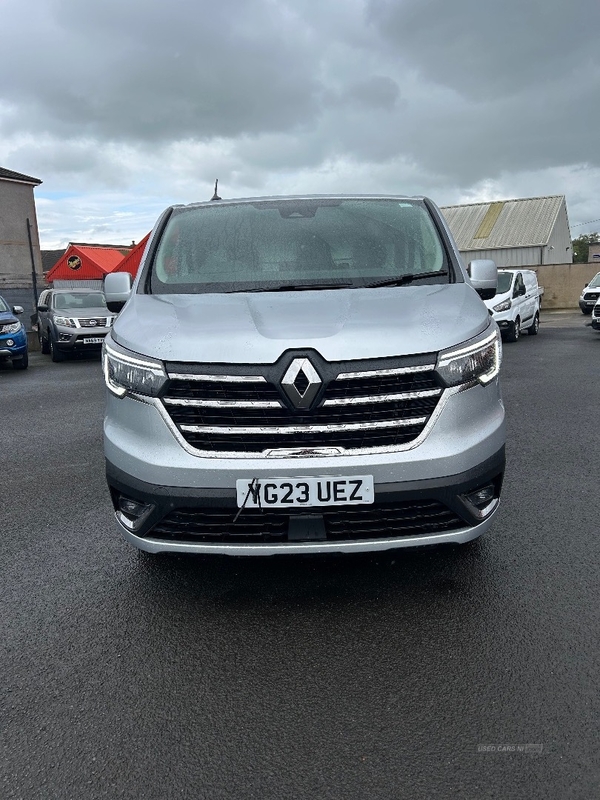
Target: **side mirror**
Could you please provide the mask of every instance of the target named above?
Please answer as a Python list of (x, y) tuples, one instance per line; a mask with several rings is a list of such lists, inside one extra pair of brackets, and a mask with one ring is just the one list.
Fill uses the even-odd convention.
[(470, 262), (468, 266), (468, 272), (470, 276), (472, 286), (483, 300), (491, 299), (497, 294), (498, 272), (495, 261), (487, 259), (478, 259)]
[(37, 306), (37, 311), (40, 312), (46, 312), (49, 310), (49, 306), (45, 304), (42, 304)]
[(131, 294), (132, 279), (130, 274), (126, 272), (108, 273), (104, 279), (104, 292), (108, 308), (112, 313), (119, 313), (129, 298)]
[(15, 315), (19, 315), (23, 313), (24, 313), (24, 311), (23, 307), (16, 305), (14, 305), (12, 310)]

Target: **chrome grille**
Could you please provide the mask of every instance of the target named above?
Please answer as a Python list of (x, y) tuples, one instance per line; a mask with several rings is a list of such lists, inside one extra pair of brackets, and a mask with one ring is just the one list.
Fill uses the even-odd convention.
[(419, 436), (436, 408), (443, 390), (438, 382), (433, 363), (389, 369), (358, 369), (353, 372), (338, 370), (331, 364), (332, 378), (324, 381), (324, 388), (313, 409), (293, 409), (274, 381), (262, 375), (224, 375), (168, 370), (169, 380), (162, 399), (165, 410), (187, 443), (202, 454), (241, 457), (256, 455), (271, 457), (290, 455), (290, 451), (308, 448), (328, 448), (334, 453), (398, 448), (411, 443)]
[(77, 318), (76, 323), (78, 323), (78, 327), (110, 327), (112, 321), (112, 317), (96, 317), (92, 318)]
[(594, 307), (593, 312), (593, 316), (596, 317), (600, 317), (600, 305), (598, 305)]

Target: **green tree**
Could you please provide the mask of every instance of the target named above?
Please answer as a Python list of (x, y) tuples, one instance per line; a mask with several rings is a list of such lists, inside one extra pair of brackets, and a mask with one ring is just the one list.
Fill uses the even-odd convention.
[(589, 260), (589, 245), (600, 242), (600, 233), (596, 232), (593, 232), (588, 234), (583, 234), (572, 240), (572, 245), (573, 259), (574, 263), (587, 263)]

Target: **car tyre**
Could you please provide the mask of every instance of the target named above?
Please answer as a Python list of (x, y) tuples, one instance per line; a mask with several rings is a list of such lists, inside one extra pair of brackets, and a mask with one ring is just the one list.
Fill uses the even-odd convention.
[(589, 315), (591, 314), (593, 309), (591, 308), (583, 308), (585, 309), (581, 309), (583, 314), (585, 315)]
[(41, 331), (38, 331), (38, 337), (41, 353), (47, 355), (50, 353), (50, 346), (47, 338), (42, 335)]
[(521, 332), (520, 323), (520, 319), (518, 316), (507, 331), (505, 337), (507, 342), (516, 342), (520, 337)]
[(65, 361), (65, 354), (58, 349), (54, 340), (50, 337), (49, 345), (51, 358), (53, 362), (57, 363)]
[(14, 369), (23, 370), (28, 369), (28, 354), (26, 353), (18, 359), (13, 359), (12, 364)]
[(528, 335), (534, 336), (538, 334), (539, 330), (539, 314), (536, 312), (533, 323), (527, 330)]

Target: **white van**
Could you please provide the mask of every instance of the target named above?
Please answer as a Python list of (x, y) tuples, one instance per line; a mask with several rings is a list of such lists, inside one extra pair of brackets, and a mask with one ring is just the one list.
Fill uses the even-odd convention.
[(594, 330), (600, 330), (600, 298), (593, 308), (593, 313), (592, 317), (591, 326)]
[(540, 300), (542, 291), (538, 284), (536, 273), (532, 270), (521, 269), (521, 270), (506, 269), (498, 271), (498, 292), (492, 300), (486, 300), (485, 303), (499, 327), (504, 338), (511, 343), (517, 341), (524, 330), (531, 335), (536, 335), (539, 330), (539, 322)]

